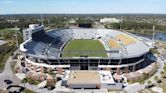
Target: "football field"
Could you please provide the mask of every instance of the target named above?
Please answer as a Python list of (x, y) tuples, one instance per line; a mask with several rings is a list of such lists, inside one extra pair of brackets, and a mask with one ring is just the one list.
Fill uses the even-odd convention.
[(88, 40), (76, 39), (78, 40), (73, 40), (67, 43), (63, 50), (62, 55), (62, 57), (85, 57), (83, 56), (88, 57), (107, 57), (107, 52), (106, 54), (105, 49), (101, 42), (97, 40)]

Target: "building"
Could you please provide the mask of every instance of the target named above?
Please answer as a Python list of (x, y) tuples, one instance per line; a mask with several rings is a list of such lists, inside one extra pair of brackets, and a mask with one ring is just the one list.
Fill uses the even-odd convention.
[[(147, 54), (148, 54), (150, 49), (149, 46), (138, 37), (132, 34), (126, 32), (122, 32), (117, 30), (105, 29), (93, 29), (80, 28), (76, 29), (65, 29), (55, 30), (48, 32), (47, 33), (42, 30), (32, 34), (32, 39), (30, 39), (26, 41), (20, 45), (20, 49), (23, 53), (25, 58), (25, 62), (40, 66), (48, 68), (58, 68), (74, 70), (103, 70), (108, 69), (111, 71), (115, 71), (118, 67), (122, 73), (131, 72), (133, 72), (141, 68), (145, 59)], [(63, 49), (64, 49), (69, 42), (75, 40), (95, 40), (100, 42), (101, 43), (105, 50), (101, 51), (100, 50), (100, 49), (95, 51), (87, 50), (75, 50), (65, 51), (67, 53), (79, 53), (82, 55), (78, 56), (62, 56), (64, 51)], [(93, 54), (94, 53), (98, 55), (92, 56), (84, 55), (89, 53)], [(100, 55), (102, 52), (106, 54), (106, 56), (102, 56)], [(98, 46), (97, 44), (95, 47)]]
[(102, 18), (104, 19), (100, 19), (100, 23), (118, 23), (122, 20), (119, 19), (113, 18)]
[(39, 24), (32, 24), (28, 26), (30, 27), (28, 28), (23, 30), (23, 40), (25, 41), (31, 38), (32, 38), (32, 34), (39, 31), (44, 30), (44, 27), (42, 26), (37, 25)]
[(81, 89), (81, 88), (92, 89), (101, 89), (99, 88), (106, 89), (121, 89), (122, 87), (122, 83), (118, 83), (114, 81), (113, 77), (109, 71), (67, 71), (66, 70), (65, 75), (62, 81), (63, 86), (66, 86), (70, 88)]
[(81, 28), (92, 28), (92, 24), (90, 23), (81, 23), (77, 25)]

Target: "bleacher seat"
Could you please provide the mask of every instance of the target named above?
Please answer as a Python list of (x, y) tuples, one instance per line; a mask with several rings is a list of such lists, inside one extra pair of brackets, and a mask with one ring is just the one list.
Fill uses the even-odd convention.
[(115, 40), (111, 39), (108, 41), (110, 48), (112, 48), (117, 49), (121, 47), (119, 45)]
[(128, 35), (120, 34), (116, 36), (116, 39), (119, 41), (123, 41), (121, 42), (125, 45), (129, 45), (132, 44), (136, 42), (134, 39), (134, 38), (129, 37)]

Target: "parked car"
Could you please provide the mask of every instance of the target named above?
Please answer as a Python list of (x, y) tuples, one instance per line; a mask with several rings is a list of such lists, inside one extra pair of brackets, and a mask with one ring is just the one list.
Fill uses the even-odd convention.
[(7, 79), (3, 81), (7, 84), (11, 84), (14, 83), (10, 80)]

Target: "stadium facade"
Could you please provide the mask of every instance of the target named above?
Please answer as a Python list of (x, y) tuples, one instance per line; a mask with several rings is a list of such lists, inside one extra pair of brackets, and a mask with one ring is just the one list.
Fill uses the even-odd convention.
[[(34, 33), (32, 33), (32, 37), (27, 40), (20, 45), (20, 49), (23, 54), (24, 54), (25, 60), (25, 61), (30, 63), (34, 65), (42, 66), (48, 68), (60, 68), (74, 70), (97, 70), (108, 69), (115, 70), (119, 68), (123, 71), (131, 72), (137, 70), (135, 69), (139, 69), (140, 65), (142, 64), (146, 57), (146, 54), (149, 53), (150, 47), (140, 38), (132, 34), (115, 30), (107, 29), (90, 29), (79, 28), (75, 29), (61, 29), (45, 32), (44, 29), (38, 30), (33, 29)], [(77, 39), (90, 40), (97, 40), (101, 42), (105, 49), (106, 50), (98, 50), (94, 51), (90, 50), (77, 50), (79, 49), (65, 51), (63, 50), (67, 43), (68, 44), (70, 41), (75, 40), (79, 40)], [(64, 52), (70, 55), (72, 53), (80, 53), (80, 55), (78, 56), (61, 56)], [(107, 56), (100, 56), (102, 52), (106, 53)], [(87, 55), (91, 53), (95, 53), (97, 55), (93, 56)]]

